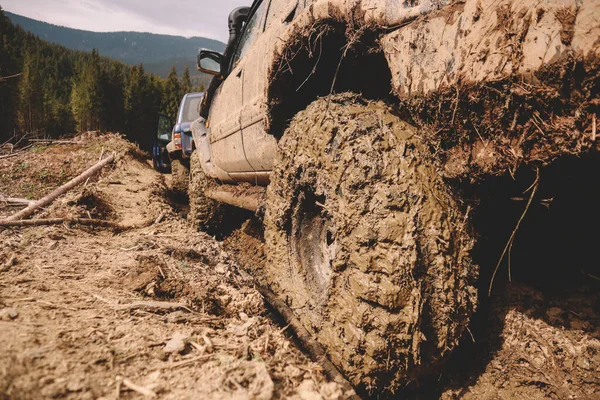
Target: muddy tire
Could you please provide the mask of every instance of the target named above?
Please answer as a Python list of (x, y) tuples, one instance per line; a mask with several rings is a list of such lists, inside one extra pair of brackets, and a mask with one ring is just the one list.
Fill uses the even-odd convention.
[(190, 165), (179, 159), (173, 159), (171, 162), (171, 171), (172, 177), (171, 190), (175, 196), (182, 197), (186, 197), (188, 194), (188, 188), (190, 177), (190, 170), (189, 166)]
[(218, 227), (222, 219), (222, 206), (217, 202), (206, 197), (204, 193), (210, 182), (204, 173), (201, 164), (198, 152), (195, 150), (190, 159), (190, 172), (189, 189), (188, 193), (189, 197), (189, 207), (188, 220), (191, 224), (199, 229), (206, 231), (212, 231)]
[(264, 266), (262, 281), (287, 302), (304, 325), (324, 347), (331, 360), (355, 386), (368, 391), (372, 389), (394, 391), (425, 373), (441, 361), (457, 344), (476, 306), (477, 297), (474, 285), (478, 272), (470, 257), (473, 241), (467, 229), (465, 216), (438, 172), (429, 153), (418, 140), (416, 129), (400, 120), (381, 102), (365, 102), (355, 95), (345, 94), (318, 99), (294, 118), (280, 142), (280, 159), (272, 175), (267, 194), (267, 206), (264, 223), (268, 262)]

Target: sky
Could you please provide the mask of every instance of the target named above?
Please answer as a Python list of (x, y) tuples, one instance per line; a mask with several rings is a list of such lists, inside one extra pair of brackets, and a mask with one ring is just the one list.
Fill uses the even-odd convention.
[(72, 28), (99, 32), (120, 31), (136, 31), (175, 35), (188, 37), (199, 36), (211, 38), (226, 42), (228, 37), (227, 18), (230, 11), (236, 7), (250, 5), (253, 0), (0, 0), (0, 6), (7, 11), (41, 21)]

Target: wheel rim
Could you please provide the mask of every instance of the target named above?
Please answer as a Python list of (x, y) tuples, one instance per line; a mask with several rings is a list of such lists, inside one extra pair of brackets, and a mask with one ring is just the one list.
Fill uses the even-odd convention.
[(325, 297), (330, 283), (332, 272), (332, 263), (335, 257), (337, 243), (331, 216), (327, 210), (324, 197), (318, 197), (309, 192), (301, 195), (292, 220), (292, 231), (290, 241), (292, 253), (297, 263), (304, 272), (305, 278), (313, 295), (320, 297)]

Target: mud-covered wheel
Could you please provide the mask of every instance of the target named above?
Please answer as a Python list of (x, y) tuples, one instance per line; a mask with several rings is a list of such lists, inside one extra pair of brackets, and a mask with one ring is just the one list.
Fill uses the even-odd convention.
[(429, 153), (419, 142), (415, 128), (400, 120), (381, 102), (365, 102), (355, 95), (345, 94), (318, 99), (295, 116), (280, 142), (280, 159), (272, 175), (267, 194), (267, 206), (264, 223), (268, 258), (261, 280), (292, 308), (303, 324), (324, 347), (333, 363), (359, 388), (394, 391), (431, 369), (457, 344), (476, 306), (476, 291), (474, 284), (478, 273), (470, 258), (473, 241), (466, 227), (466, 220), (452, 194), (440, 177)]
[(205, 196), (205, 191), (209, 185), (209, 181), (202, 168), (198, 152), (195, 150), (190, 159), (190, 177), (188, 195), (189, 193), (189, 207), (188, 220), (194, 226), (202, 230), (211, 231), (217, 227), (222, 218), (221, 207), (219, 203)]
[(176, 196), (185, 197), (188, 193), (188, 188), (190, 177), (190, 169), (188, 163), (180, 159), (173, 159), (171, 162), (171, 173), (172, 177), (171, 190)]

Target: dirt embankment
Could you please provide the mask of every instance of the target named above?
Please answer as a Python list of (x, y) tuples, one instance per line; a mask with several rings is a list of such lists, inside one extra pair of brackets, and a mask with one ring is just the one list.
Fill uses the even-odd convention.
[[(92, 217), (105, 219), (136, 227), (119, 233), (104, 229), (75, 226), (33, 227), (0, 231), (0, 266), (15, 255), (16, 261), (0, 271), (0, 399), (28, 399), (51, 398), (89, 399), (142, 398), (141, 391), (165, 399), (211, 398), (314, 398), (335, 399), (343, 397), (337, 384), (326, 381), (319, 366), (309, 361), (290, 340), (287, 331), (273, 321), (261, 297), (222, 246), (210, 236), (192, 230), (180, 214), (180, 209), (169, 200), (163, 177), (142, 160), (134, 146), (114, 136), (96, 138), (80, 145), (35, 147), (21, 156), (0, 161), (0, 193), (11, 196), (37, 198), (95, 163), (102, 153), (117, 151), (115, 165), (107, 167), (99, 177), (59, 199), (40, 215), (55, 217)], [(15, 211), (5, 207), (0, 212), (3, 217)], [(161, 213), (164, 221), (154, 223)]]
[[(141, 390), (162, 399), (240, 399), (253, 398), (340, 399), (345, 397), (338, 385), (327, 380), (318, 366), (307, 359), (291, 340), (288, 329), (276, 323), (250, 279), (238, 267), (240, 261), (247, 270), (259, 269), (263, 260), (260, 223), (254, 220), (232, 234), (223, 244), (187, 226), (184, 209), (170, 201), (163, 178), (138, 157), (135, 147), (115, 137), (102, 137), (77, 145), (34, 148), (21, 156), (0, 160), (0, 193), (8, 196), (37, 198), (96, 162), (101, 155), (117, 150), (117, 162), (87, 184), (61, 198), (37, 216), (97, 217), (136, 227), (119, 233), (106, 229), (72, 226), (32, 227), (0, 231), (0, 399), (28, 399), (51, 398), (88, 399), (142, 398)], [(502, 288), (503, 275), (492, 299), (480, 294), (481, 304), (461, 342), (447, 363), (428, 380), (410, 385), (398, 395), (407, 398), (479, 399), (512, 398), (597, 398), (600, 391), (600, 279), (588, 275), (585, 281), (548, 290), (544, 285), (514, 284)], [(572, 260), (572, 272), (586, 267)], [(4, 206), (0, 216), (15, 212)], [(485, 293), (487, 281), (482, 281), (480, 293)], [(519, 271), (513, 265), (514, 281)], [(14, 254), (16, 262), (6, 263)], [(155, 223), (161, 213), (164, 220)]]

